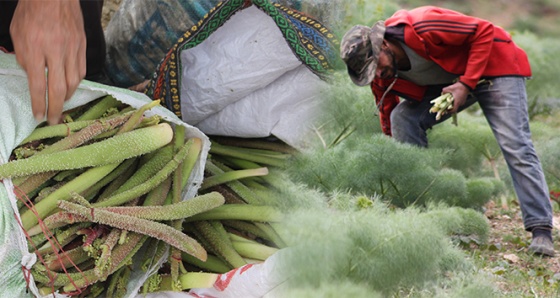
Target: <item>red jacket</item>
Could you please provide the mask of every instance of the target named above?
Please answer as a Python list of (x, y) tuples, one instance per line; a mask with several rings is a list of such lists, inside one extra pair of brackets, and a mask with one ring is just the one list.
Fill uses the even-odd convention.
[[(458, 75), (460, 81), (473, 90), (481, 77), (516, 76), (530, 77), (531, 73), (530, 65), (526, 53), (513, 42), (511, 36), (502, 28), (494, 25), (490, 22), (482, 19), (465, 15), (458, 12), (442, 8), (430, 6), (424, 6), (409, 11), (400, 10), (384, 22), (387, 27), (404, 23), (404, 43), (421, 56), (436, 63), (448, 72)], [(385, 98), (380, 108), (380, 119), (383, 131), (386, 135), (391, 135), (390, 113), (399, 102), (399, 95), (414, 100), (421, 100), (426, 88), (402, 79), (397, 79), (397, 81)], [(393, 79), (385, 80), (376, 79), (370, 84), (378, 105), (383, 94)]]

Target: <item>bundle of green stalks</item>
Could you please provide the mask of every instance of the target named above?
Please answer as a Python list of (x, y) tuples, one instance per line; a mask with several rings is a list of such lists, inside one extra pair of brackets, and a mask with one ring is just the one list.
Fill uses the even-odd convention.
[(147, 280), (142, 289), (143, 293), (162, 291), (184, 291), (194, 288), (212, 287), (219, 275), (248, 264), (259, 263), (264, 261), (278, 250), (286, 246), (276, 231), (284, 216), (274, 204), (275, 190), (274, 186), (276, 179), (268, 168), (281, 168), (286, 160), (292, 156), (293, 150), (285, 144), (267, 140), (243, 139), (227, 137), (211, 137), (212, 144), (206, 164), (204, 181), (199, 191), (200, 196), (218, 192), (224, 196), (225, 204), (208, 211), (186, 218), (182, 225), (184, 231), (199, 241), (208, 253), (206, 261), (201, 261), (172, 247), (169, 260), (182, 260), (178, 267), (173, 267), (173, 262), (169, 262)]
[(141, 259), (143, 271), (167, 257), (158, 272), (147, 280), (141, 291), (181, 290), (209, 286), (216, 273), (222, 273), (251, 262), (264, 260), (282, 246), (282, 242), (274, 232), (272, 222), (279, 222), (283, 216), (274, 207), (255, 203), (263, 201), (237, 179), (266, 175), (266, 168), (235, 170), (208, 160), (207, 172), (208, 176), (196, 197), (183, 201), (182, 196), (202, 150), (202, 140), (186, 137), (185, 127), (168, 123), (158, 116), (145, 117), (146, 111), (160, 104), (157, 100), (137, 109), (124, 105), (109, 95), (65, 114), (65, 123), (52, 126), (40, 126), (15, 149), (9, 162), (0, 166), (0, 179), (11, 178), (20, 209), (21, 224), (28, 238), (30, 251), (36, 253), (39, 261), (32, 267), (32, 274), (42, 296), (56, 292), (78, 297), (123, 297), (129, 294), (126, 289), (133, 272), (132, 259)]

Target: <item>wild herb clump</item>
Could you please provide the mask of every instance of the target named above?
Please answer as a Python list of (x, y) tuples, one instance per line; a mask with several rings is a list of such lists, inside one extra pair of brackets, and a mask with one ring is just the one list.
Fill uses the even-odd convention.
[[(341, 208), (351, 208), (346, 210), (334, 208), (335, 204), (323, 209), (304, 209), (296, 210), (289, 214), (279, 232), (286, 241), (289, 248), (284, 251), (279, 262), (280, 272), (289, 276), (289, 288), (306, 293), (309, 288), (328, 291), (328, 284), (356, 284), (360, 287), (366, 287), (373, 293), (380, 292), (385, 297), (393, 295), (399, 291), (423, 288), (435, 281), (443, 282), (448, 275), (465, 274), (474, 274), (473, 266), (465, 257), (464, 253), (452, 243), (450, 234), (465, 234), (473, 237), (484, 238), (488, 230), (487, 223), (482, 220), (483, 215), (472, 210), (468, 212), (459, 212), (460, 208), (450, 209), (443, 207), (425, 213), (415, 208), (409, 208), (405, 210), (392, 210), (378, 201), (369, 201), (372, 203), (356, 212), (355, 205), (348, 205)], [(486, 225), (487, 228), (470, 226), (462, 230), (460, 225), (471, 221), (477, 225)], [(355, 203), (362, 202), (365, 196), (357, 196), (350, 201)], [(337, 194), (338, 198), (330, 201), (336, 201), (347, 194)], [(448, 212), (445, 216), (439, 217), (437, 212)]]
[(399, 143), (383, 135), (375, 135), (368, 137), (350, 137), (332, 148), (318, 149), (300, 154), (288, 166), (286, 170), (291, 179), (327, 193), (334, 191), (339, 191), (378, 197), (383, 200), (399, 207), (404, 207), (412, 205), (424, 205), (429, 202), (444, 202), (450, 205), (457, 205), (475, 208), (479, 208), (488, 200), (488, 196), (475, 200), (469, 200), (467, 179), (461, 172), (443, 167), (449, 155), (446, 151), (438, 149), (426, 149)]
[(491, 130), (486, 122), (476, 120), (467, 113), (458, 113), (459, 121), (459, 126), (448, 125), (444, 124), (438, 125), (429, 131), (429, 146), (432, 148), (439, 148), (443, 150), (448, 150), (448, 157), (445, 161), (445, 166), (455, 169), (460, 171), (468, 177), (487, 175), (494, 175), (497, 168), (496, 162), (501, 161), (501, 152)]
[(552, 139), (540, 141), (537, 147), (538, 152), (543, 168), (543, 170), (546, 176), (548, 185), (551, 190), (560, 190), (560, 138), (557, 137)]

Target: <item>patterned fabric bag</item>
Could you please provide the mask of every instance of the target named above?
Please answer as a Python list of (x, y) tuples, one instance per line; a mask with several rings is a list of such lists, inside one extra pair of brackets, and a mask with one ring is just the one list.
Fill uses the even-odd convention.
[(340, 65), (338, 54), (339, 43), (334, 34), (319, 21), (308, 15), (269, 0), (228, 0), (219, 3), (208, 12), (205, 17), (183, 34), (160, 62), (148, 85), (146, 93), (150, 98), (162, 100), (168, 108), (184, 121), (199, 128), (208, 135), (223, 135), (241, 137), (265, 137), (273, 135), (298, 149), (305, 146), (304, 139), (314, 118), (318, 114), (329, 74)]

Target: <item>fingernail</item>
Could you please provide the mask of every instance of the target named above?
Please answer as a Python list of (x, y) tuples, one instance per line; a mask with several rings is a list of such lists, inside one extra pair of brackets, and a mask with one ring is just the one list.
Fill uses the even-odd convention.
[(39, 112), (35, 114), (34, 113), (35, 120), (39, 123), (43, 121), (44, 119), (44, 114)]

